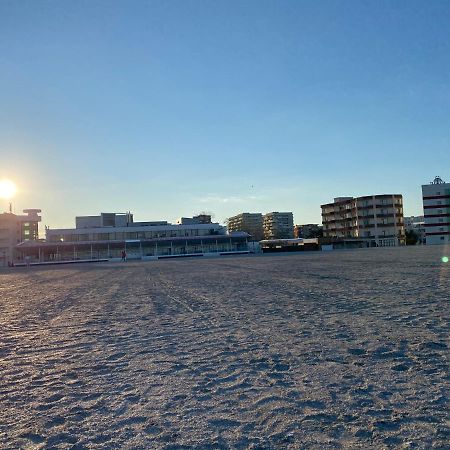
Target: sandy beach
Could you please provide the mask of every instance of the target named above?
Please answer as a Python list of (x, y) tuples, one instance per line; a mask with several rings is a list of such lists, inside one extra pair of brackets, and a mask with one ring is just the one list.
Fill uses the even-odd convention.
[(295, 254), (95, 264), (7, 269), (0, 269), (0, 448), (26, 448), (85, 449), (116, 448), (147, 448), (318, 449), (361, 448), (450, 449), (450, 375), (449, 371), (450, 323), (450, 264), (441, 263), (444, 246)]

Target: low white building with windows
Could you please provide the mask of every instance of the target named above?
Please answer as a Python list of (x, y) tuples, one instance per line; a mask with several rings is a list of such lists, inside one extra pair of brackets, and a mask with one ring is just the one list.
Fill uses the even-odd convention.
[(139, 259), (182, 256), (198, 256), (206, 254), (217, 254), (248, 253), (248, 234), (243, 232), (227, 234), (225, 227), (217, 223), (171, 224), (165, 221), (134, 222), (132, 213), (103, 213), (98, 216), (82, 216), (76, 218), (76, 227), (64, 229), (46, 229), (46, 241), (42, 243), (23, 243), (18, 246), (18, 250), (22, 257), (29, 256), (33, 262), (42, 262), (78, 260), (120, 259), (123, 251), (127, 254), (127, 259)]

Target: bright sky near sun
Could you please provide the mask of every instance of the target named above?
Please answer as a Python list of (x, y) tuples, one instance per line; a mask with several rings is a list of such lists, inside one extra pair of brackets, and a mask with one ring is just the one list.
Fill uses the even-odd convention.
[(6, 179), (1, 179), (0, 182), (0, 199), (9, 200), (13, 198), (16, 192), (16, 187), (14, 183), (10, 180)]
[[(243, 211), (293, 211), (295, 223), (320, 222), (320, 206), (337, 196), (400, 193), (405, 197), (405, 215), (421, 215), (421, 185), (440, 175), (450, 181), (450, 2), (445, 1), (330, 1), (228, 1), (113, 1), (66, 1), (4, 0), (0, 2), (0, 178), (12, 179), (19, 188), (14, 200), (17, 213), (24, 208), (42, 208), (43, 223), (52, 227), (73, 226), (75, 215), (132, 210), (137, 220), (170, 220), (204, 211), (214, 212), (216, 221)], [(3, 200), (0, 210), (8, 208)]]

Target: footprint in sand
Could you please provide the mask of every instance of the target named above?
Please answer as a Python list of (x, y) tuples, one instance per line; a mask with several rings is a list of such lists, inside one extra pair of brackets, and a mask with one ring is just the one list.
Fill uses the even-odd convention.
[(350, 354), (356, 356), (365, 356), (367, 355), (367, 351), (365, 349), (359, 348), (350, 348), (346, 351)]
[(45, 438), (42, 436), (36, 433), (23, 433), (25, 434), (21, 434), (19, 437), (30, 441), (34, 444), (41, 444), (45, 442)]
[(47, 429), (62, 425), (66, 422), (66, 419), (63, 417), (58, 415), (54, 417), (45, 424), (45, 426)]
[(160, 427), (153, 423), (150, 423), (149, 425), (144, 428), (144, 432), (151, 435), (157, 435), (161, 433), (162, 431), (162, 429)]
[(108, 357), (107, 360), (110, 361), (115, 361), (120, 359), (124, 357), (127, 354), (124, 352), (120, 352), (113, 354)]
[[(51, 436), (47, 439), (47, 446), (52, 447), (57, 445), (62, 448), (62, 444), (76, 444), (78, 440), (77, 437), (69, 433), (62, 432), (55, 435)], [(63, 447), (67, 448), (67, 445)]]
[(409, 370), (410, 368), (411, 367), (405, 364), (398, 364), (393, 366), (392, 365), (391, 369), (398, 372), (405, 372)]
[(218, 419), (213, 419), (209, 420), (209, 423), (211, 427), (222, 429), (234, 428), (240, 426), (241, 422), (237, 420), (229, 419), (225, 418), (222, 418)]

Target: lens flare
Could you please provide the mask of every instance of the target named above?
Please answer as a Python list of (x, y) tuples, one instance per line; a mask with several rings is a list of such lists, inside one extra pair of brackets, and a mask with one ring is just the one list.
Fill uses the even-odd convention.
[(0, 179), (0, 198), (9, 199), (13, 197), (15, 195), (16, 191), (16, 187), (14, 183), (10, 180), (6, 179), (2, 179), (1, 181)]
[(449, 261), (449, 257), (445, 256), (443, 257), (442, 258), (442, 262), (444, 263), (448, 263)]

